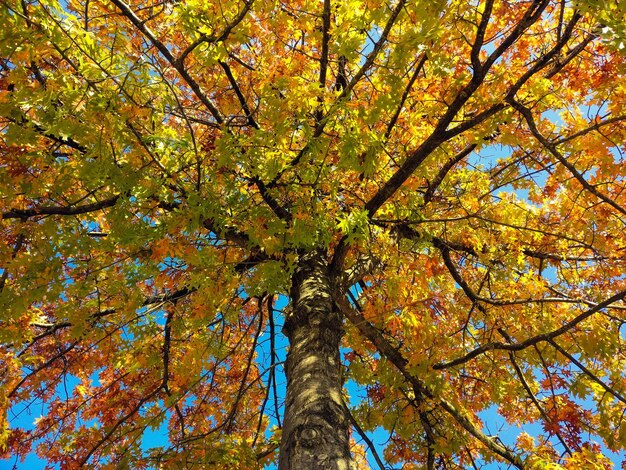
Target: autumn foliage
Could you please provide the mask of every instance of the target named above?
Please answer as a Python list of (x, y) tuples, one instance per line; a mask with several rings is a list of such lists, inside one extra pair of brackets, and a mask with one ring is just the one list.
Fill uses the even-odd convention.
[[(285, 339), (281, 328), (293, 310), (294, 289), (301, 260), (317, 252), (327, 269), (333, 311), (342, 318), (341, 368), (354, 469), (373, 465), (409, 468), (478, 468), (487, 463), (520, 468), (612, 469), (626, 448), (626, 163), (626, 6), (614, 0), (411, 0), (230, 0), (1, 0), (0, 13), (0, 456), (16, 463), (31, 453), (62, 468), (259, 468), (278, 461), (283, 420)], [(153, 447), (147, 437), (153, 431), (168, 436)]]

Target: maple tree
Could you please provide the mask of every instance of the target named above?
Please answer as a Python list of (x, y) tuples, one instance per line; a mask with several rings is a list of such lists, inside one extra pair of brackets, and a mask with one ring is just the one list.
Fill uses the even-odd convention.
[[(365, 452), (370, 451), (373, 466), (403, 465), (407, 468), (478, 468), (489, 461), (518, 468), (612, 468), (610, 453), (626, 449), (625, 239), (626, 6), (615, 1), (524, 0), (267, 1), (1, 0), (0, 21), (0, 455), (18, 461), (31, 452), (63, 468), (255, 468), (277, 462), (280, 469), (367, 468)], [(17, 407), (44, 410), (31, 429), (16, 426), (11, 417)], [(484, 421), (488, 410), (518, 430), (512, 441)], [(168, 443), (149, 449), (142, 439), (150, 428), (168, 432)], [(389, 436), (384, 446), (371, 445), (374, 430)], [(289, 341), (285, 365), (279, 347)]]

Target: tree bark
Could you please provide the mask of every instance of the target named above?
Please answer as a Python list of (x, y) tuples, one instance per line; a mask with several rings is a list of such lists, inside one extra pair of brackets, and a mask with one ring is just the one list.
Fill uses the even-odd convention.
[(284, 331), (290, 343), (286, 364), (287, 392), (285, 414), (279, 460), (279, 470), (348, 470), (354, 468), (349, 446), (349, 422), (342, 399), (342, 384), (339, 346), (343, 331), (341, 319), (332, 302), (327, 262), (323, 254), (318, 251), (313, 251), (301, 257), (293, 277), (291, 291), (292, 311), (285, 321)]

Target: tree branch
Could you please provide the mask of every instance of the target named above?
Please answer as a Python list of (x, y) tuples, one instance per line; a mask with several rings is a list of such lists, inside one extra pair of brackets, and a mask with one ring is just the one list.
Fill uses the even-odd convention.
[(56, 206), (47, 206), (31, 209), (12, 209), (2, 214), (2, 219), (13, 219), (17, 218), (25, 220), (31, 217), (50, 215), (62, 215), (66, 216), (71, 215), (76, 215), (88, 213), (114, 206), (121, 196), (122, 195), (116, 195), (107, 199), (89, 204), (82, 205)]
[[(484, 121), (506, 107), (505, 103), (498, 103), (480, 113), (470, 120), (450, 129), (448, 127), (463, 106), (483, 82), (491, 66), (540, 16), (549, 3), (548, 0), (534, 1), (509, 36), (503, 40), (496, 49), (478, 69), (474, 71), (472, 78), (456, 96), (436, 125), (432, 133), (413, 153), (409, 155), (400, 167), (365, 205), (365, 209), (369, 212), (370, 218), (374, 216), (375, 212), (395, 193), (423, 162), (439, 145), (447, 140)], [(541, 68), (534, 66), (513, 86), (512, 90), (527, 80), (526, 75), (530, 73), (529, 77)]]
[(397, 106), (394, 114), (390, 120), (387, 126), (384, 136), (385, 140), (389, 138), (393, 129), (395, 126), (410, 92), (415, 82), (423, 68), (425, 63), (428, 58), (426, 53), (423, 53), (420, 58), (416, 67), (403, 92), (401, 99)]
[(352, 414), (349, 408), (344, 404), (345, 411), (353, 427), (366, 444), (378, 466), (380, 470), (386, 470), (387, 468), (378, 454), (376, 450), (375, 446), (370, 438), (366, 434)]
[(449, 160), (442, 166), (434, 179), (429, 183), (428, 188), (423, 198), (423, 205), (427, 205), (432, 199), (436, 190), (440, 186), (448, 172), (458, 163), (471, 153), (477, 146), (477, 144), (470, 144), (460, 152)]
[(247, 119), (249, 125), (256, 129), (260, 128), (258, 124), (255, 120), (252, 113), (242, 92), (229, 66), (226, 62), (220, 60), (219, 63), (226, 75), (237, 97)]
[(434, 370), (441, 370), (463, 364), (487, 352), (495, 350), (516, 351), (520, 351), (541, 342), (548, 342), (570, 331), (580, 323), (595, 314), (617, 302), (626, 298), (626, 290), (624, 290), (599, 303), (595, 306), (578, 315), (559, 328), (550, 332), (539, 334), (518, 343), (512, 343), (490, 342), (477, 348), (463, 356), (448, 362), (440, 363), (433, 366)]
[(556, 144), (544, 137), (538, 129), (531, 110), (514, 99), (510, 99), (510, 103), (524, 118), (527, 123), (532, 134), (549, 152), (554, 157), (567, 169), (582, 186), (586, 190), (624, 215), (626, 215), (626, 209), (604, 194), (597, 190), (594, 186), (587, 182), (583, 176), (559, 151)]
[(605, 390), (612, 395), (618, 400), (626, 405), (626, 397), (619, 393), (613, 388), (600, 379), (597, 375), (592, 372), (573, 356), (559, 345), (558, 345), (554, 339), (551, 339), (547, 341), (560, 353), (577, 366), (587, 377), (601, 386)]
[(255, 0), (244, 0), (244, 7), (234, 19), (231, 23), (229, 23), (219, 35), (211, 35), (203, 34), (184, 49), (176, 59), (176, 62), (182, 65), (189, 54), (196, 48), (203, 43), (215, 43), (225, 41), (233, 30), (245, 17), (250, 10)]
[[(539, 412), (542, 418), (548, 423), (553, 424), (553, 420), (548, 415), (530, 387), (521, 369), (516, 360), (514, 352), (509, 352), (509, 358), (512, 364), (518, 378), (535, 407)], [(572, 452), (559, 431), (554, 432), (564, 448), (566, 453), (571, 456)], [(511, 337), (501, 328), (497, 330), (510, 345), (511, 342)]]
[(494, 0), (487, 0), (485, 4), (484, 9), (481, 15), (481, 20), (478, 26), (474, 43), (470, 54), (472, 66), (474, 73), (480, 73), (483, 65), (480, 60), (480, 53), (484, 42), (484, 38), (493, 8)]
[(138, 29), (163, 56), (185, 81), (192, 90), (198, 99), (204, 104), (218, 124), (222, 124), (224, 120), (219, 111), (213, 103), (203, 91), (198, 83), (192, 78), (184, 67), (183, 63), (174, 57), (165, 44), (158, 40), (156, 36), (123, 0), (111, 0), (113, 4), (117, 6), (124, 16), (129, 19), (134, 26)]
[(482, 432), (465, 414), (444, 398), (437, 397), (422, 381), (407, 370), (408, 362), (397, 349), (390, 344), (377, 329), (372, 326), (363, 316), (352, 308), (344, 296), (339, 292), (333, 291), (332, 296), (341, 313), (360, 331), (362, 335), (372, 342), (380, 354), (392, 363), (411, 385), (416, 396), (424, 397), (431, 399), (452, 416), (457, 423), (494, 453), (502, 457), (519, 469), (524, 469), (525, 467), (521, 459), (510, 450), (495, 439)]

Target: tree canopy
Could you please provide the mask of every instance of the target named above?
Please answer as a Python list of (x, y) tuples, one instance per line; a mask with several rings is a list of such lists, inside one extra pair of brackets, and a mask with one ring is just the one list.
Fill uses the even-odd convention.
[[(612, 455), (626, 449), (626, 180), (626, 5), (612, 0), (320, 0), (1, 0), (0, 17), (0, 456), (18, 462), (31, 452), (62, 468), (260, 468), (280, 461), (280, 468), (359, 469), (370, 465), (410, 468), (478, 468), (489, 463), (520, 468), (613, 468)], [(16, 409), (39, 416), (30, 428), (15, 424)], [(153, 429), (167, 434), (167, 441), (151, 448), (145, 437)], [(501, 435), (487, 417), (496, 415), (513, 430)], [(384, 444), (372, 445), (373, 432), (387, 436)], [(288, 342), (287, 379), (283, 349)]]

